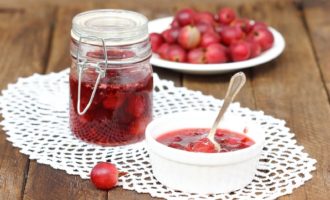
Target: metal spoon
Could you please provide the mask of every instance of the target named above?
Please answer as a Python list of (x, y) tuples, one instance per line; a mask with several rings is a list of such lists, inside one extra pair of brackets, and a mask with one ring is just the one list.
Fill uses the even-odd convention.
[(238, 72), (232, 76), (226, 93), (223, 104), (215, 121), (207, 137), (210, 141), (214, 144), (217, 151), (220, 152), (221, 148), (220, 144), (215, 140), (215, 135), (218, 125), (227, 109), (244, 84), (245, 84), (246, 80), (246, 77), (244, 73), (242, 72)]

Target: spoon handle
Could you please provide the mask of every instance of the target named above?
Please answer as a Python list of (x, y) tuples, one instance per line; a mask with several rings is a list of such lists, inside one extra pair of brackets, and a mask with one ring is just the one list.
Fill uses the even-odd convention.
[[(245, 83), (246, 81), (246, 77), (244, 73), (242, 72), (238, 72), (232, 76), (225, 96), (223, 104), (215, 121), (207, 137), (209, 140), (214, 141), (215, 141), (214, 138), (218, 125), (221, 120), (223, 116), (230, 104), (238, 93)], [(220, 150), (220, 145), (219, 148)]]

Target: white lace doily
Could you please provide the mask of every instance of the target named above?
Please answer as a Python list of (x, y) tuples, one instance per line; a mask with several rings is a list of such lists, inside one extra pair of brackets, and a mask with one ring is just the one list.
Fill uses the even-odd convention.
[[(8, 89), (4, 90), (0, 99), (0, 111), (4, 119), (1, 123), (9, 141), (23, 153), (40, 163), (49, 165), (56, 169), (64, 170), (69, 174), (78, 175), (85, 179), (89, 178), (89, 172), (98, 161), (109, 161), (117, 165), (120, 171), (128, 172), (127, 176), (120, 177), (119, 184), (125, 189), (134, 190), (140, 193), (149, 193), (154, 197), (161, 197), (169, 199), (195, 198), (208, 199), (274, 199), (282, 195), (291, 193), (293, 189), (300, 186), (312, 177), (311, 173), (315, 168), (316, 160), (309, 158), (308, 154), (303, 152), (303, 147), (297, 145), (293, 134), (285, 125), (285, 121), (265, 115), (260, 111), (252, 111), (247, 108), (241, 108), (237, 102), (231, 105), (230, 111), (255, 121), (266, 131), (266, 143), (253, 182), (241, 190), (225, 194), (202, 195), (186, 193), (166, 188), (153, 177), (144, 142), (123, 147), (102, 147), (86, 143), (75, 138), (70, 132), (68, 120), (68, 69), (59, 73), (53, 73), (46, 75), (35, 74), (27, 78), (20, 78), (17, 83), (8, 85)], [(198, 92), (176, 87), (171, 81), (161, 80), (155, 74), (154, 111), (155, 117), (174, 112), (193, 110), (217, 110), (223, 102), (210, 96), (205, 96)]]

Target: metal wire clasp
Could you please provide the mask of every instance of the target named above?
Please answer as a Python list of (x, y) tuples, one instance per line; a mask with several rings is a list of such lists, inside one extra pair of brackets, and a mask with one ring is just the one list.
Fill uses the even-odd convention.
[[(89, 37), (80, 37), (79, 40), (77, 51), (77, 60), (78, 80), (78, 92), (77, 111), (79, 115), (81, 115), (85, 114), (91, 105), (93, 100), (95, 96), (96, 91), (101, 79), (105, 77), (105, 70), (107, 69), (108, 63), (108, 58), (104, 39), (97, 37), (91, 36), (87, 36)], [(80, 51), (81, 47), (82, 39), (99, 40), (102, 42), (104, 53), (104, 61), (95, 63), (89, 62), (85, 57), (84, 59), (80, 58)], [(81, 81), (83, 74), (83, 72), (88, 68), (94, 68), (95, 70), (98, 74), (93, 90), (88, 103), (85, 108), (81, 112)], [(102, 65), (104, 65), (103, 69)]]

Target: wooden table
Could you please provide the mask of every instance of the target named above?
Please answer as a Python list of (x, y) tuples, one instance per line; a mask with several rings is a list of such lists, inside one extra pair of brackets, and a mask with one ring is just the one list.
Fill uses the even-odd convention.
[[(19, 0), (0, 2), (0, 89), (6, 88), (7, 84), (15, 82), (18, 77), (31, 75), (35, 73), (47, 73), (64, 69), (70, 65), (69, 46), (69, 35), (72, 17), (79, 12), (90, 9), (101, 8), (117, 8), (134, 10), (143, 13), (151, 19), (164, 16), (170, 15), (180, 8), (191, 6), (200, 10), (214, 11), (225, 5), (233, 7), (243, 16), (258, 20), (263, 20), (280, 31), (285, 37), (287, 44), (285, 51), (278, 59), (259, 67), (244, 70), (248, 78), (246, 86), (237, 99), (245, 107), (258, 110), (263, 110), (267, 114), (286, 120), (288, 125), (296, 135), (298, 144), (303, 145), (312, 158), (318, 159), (317, 170), (313, 172), (313, 178), (302, 186), (294, 190), (292, 194), (279, 199), (310, 199), (317, 200), (330, 198), (329, 154), (330, 128), (330, 108), (329, 104), (330, 84), (330, 4), (320, 1), (264, 1), (260, 0), (246, 1), (224, 1), (220, 0), (192, 1), (168, 1), (164, 0), (152, 1), (143, 0), (138, 2), (133, 0), (122, 0), (111, 1), (99, 0), (94, 2), (73, 0), (68, 3), (64, 0), (60, 0), (56, 2), (36, 0), (25, 1)], [(63, 171), (54, 169), (46, 165), (39, 164), (22, 154), (7, 141), (5, 133), (1, 129), (0, 140), (0, 199), (31, 199), (35, 200), (56, 199), (152, 199), (149, 194), (139, 194), (133, 191), (126, 191), (119, 187), (108, 192), (96, 190), (88, 180), (83, 180), (77, 176), (68, 175)], [(162, 78), (173, 80), (176, 85), (185, 87), (222, 98), (231, 74), (206, 76), (188, 75), (154, 67), (154, 71)]]

